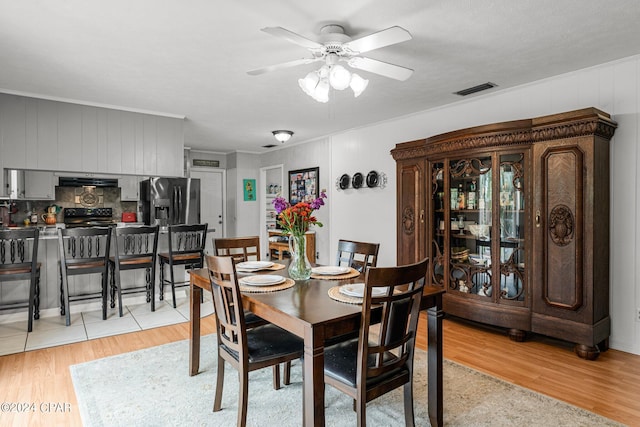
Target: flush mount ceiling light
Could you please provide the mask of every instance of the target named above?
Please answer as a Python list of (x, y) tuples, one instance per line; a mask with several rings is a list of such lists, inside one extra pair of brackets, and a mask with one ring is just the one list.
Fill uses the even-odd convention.
[(286, 142), (291, 138), (294, 133), (294, 132), (287, 130), (275, 130), (271, 132), (274, 135), (275, 139), (282, 143)]
[(345, 62), (349, 67), (377, 74), (401, 81), (408, 79), (414, 71), (408, 68), (365, 57), (359, 55), (366, 52), (412, 39), (411, 34), (403, 28), (395, 26), (354, 40), (344, 33), (344, 28), (339, 25), (325, 25), (320, 31), (319, 41), (314, 41), (280, 27), (264, 27), (262, 31), (306, 48), (311, 52), (312, 57), (300, 59), (280, 64), (247, 71), (251, 75), (257, 75), (276, 70), (316, 62), (325, 62), (320, 68), (307, 74), (304, 78), (297, 80), (303, 91), (317, 101), (324, 103), (328, 102), (330, 89), (343, 90), (349, 87), (353, 90), (354, 96), (358, 97), (366, 88), (369, 81), (354, 73), (337, 62)]

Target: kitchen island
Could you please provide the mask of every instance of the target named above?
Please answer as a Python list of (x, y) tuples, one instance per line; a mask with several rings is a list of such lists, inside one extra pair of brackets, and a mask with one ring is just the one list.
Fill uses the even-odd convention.
[[(43, 310), (60, 310), (60, 288), (59, 255), (57, 228), (64, 228), (63, 222), (58, 224), (46, 226), (42, 225), (36, 226), (40, 229), (38, 251), (38, 261), (41, 265), (40, 272), (39, 309), (42, 315)], [(69, 288), (71, 293), (76, 293), (85, 289), (99, 290), (101, 285), (100, 273), (91, 275), (75, 276), (69, 276)], [(3, 286), (0, 296), (0, 303), (28, 300), (28, 286), (13, 285), (11, 286)], [(125, 288), (130, 283), (143, 283), (145, 279), (145, 272), (141, 270), (122, 271), (122, 278)], [(159, 239), (158, 252), (167, 251), (168, 243), (166, 237)], [(126, 223), (118, 222), (113, 225), (117, 227), (140, 226), (144, 223)], [(26, 308), (22, 309), (4, 310), (2, 314), (23, 312), (26, 318)], [(17, 227), (3, 227), (7, 229), (21, 229), (34, 227), (33, 225)], [(156, 267), (156, 287), (159, 282), (159, 271)], [(167, 232), (160, 231), (162, 235), (166, 236)], [(72, 304), (71, 313), (75, 312)], [(36, 322), (33, 327), (38, 328)], [(180, 275), (179, 269), (176, 274)]]

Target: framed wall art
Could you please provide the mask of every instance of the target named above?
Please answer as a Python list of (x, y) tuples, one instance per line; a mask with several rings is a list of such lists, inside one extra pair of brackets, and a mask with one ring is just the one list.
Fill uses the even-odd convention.
[(293, 205), (301, 201), (310, 202), (318, 197), (319, 193), (318, 187), (319, 185), (319, 167), (311, 168), (288, 171), (289, 181), (289, 202)]
[(254, 179), (243, 179), (243, 185), (244, 201), (256, 201), (256, 180)]

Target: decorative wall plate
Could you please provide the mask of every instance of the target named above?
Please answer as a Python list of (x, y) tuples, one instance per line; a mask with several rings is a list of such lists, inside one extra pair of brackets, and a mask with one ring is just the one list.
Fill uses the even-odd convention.
[(363, 175), (362, 174), (358, 172), (353, 175), (352, 181), (352, 185), (354, 189), (358, 189), (362, 187), (364, 179)]
[(338, 187), (343, 190), (348, 188), (349, 187), (350, 179), (349, 175), (347, 174), (343, 174), (338, 180)]
[(367, 187), (372, 188), (378, 186), (379, 179), (378, 174), (376, 171), (370, 171), (366, 177), (366, 181)]

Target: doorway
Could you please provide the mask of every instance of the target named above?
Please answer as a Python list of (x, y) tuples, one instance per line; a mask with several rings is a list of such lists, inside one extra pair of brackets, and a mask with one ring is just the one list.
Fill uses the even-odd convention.
[(261, 259), (267, 259), (269, 252), (268, 230), (275, 229), (275, 211), (272, 205), (273, 199), (284, 194), (287, 190), (283, 190), (284, 179), (283, 164), (260, 168), (260, 200), (262, 201), (260, 207), (260, 227)]
[(214, 255), (213, 246), (213, 240), (217, 238), (223, 238), (226, 234), (226, 223), (224, 214), (226, 195), (226, 171), (222, 169), (201, 169), (192, 167), (190, 173), (190, 177), (200, 179), (201, 185), (201, 199), (200, 203), (201, 207), (201, 223), (208, 223), (208, 230), (205, 248), (205, 253)]

